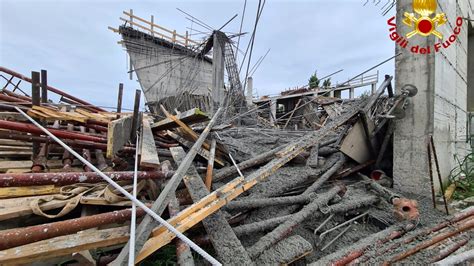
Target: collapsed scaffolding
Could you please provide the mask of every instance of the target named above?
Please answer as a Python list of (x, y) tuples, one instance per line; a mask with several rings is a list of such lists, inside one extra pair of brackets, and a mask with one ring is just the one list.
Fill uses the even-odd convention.
[[(30, 78), (5, 68), (0, 71), (11, 76), (1, 92), (0, 135), (2, 143), (15, 153), (2, 154), (5, 164), (0, 175), (1, 202), (0, 219), (6, 222), (1, 229), (0, 264), (33, 263), (37, 261), (124, 265), (131, 259), (137, 263), (147, 260), (153, 262), (152, 254), (160, 254), (164, 247), (171, 249), (179, 265), (201, 264), (201, 258), (194, 255), (190, 247), (213, 264), (321, 264), (381, 263), (441, 261), (447, 256), (473, 248), (473, 208), (448, 217), (432, 207), (429, 198), (394, 190), (391, 169), (391, 141), (396, 119), (402, 119), (408, 102), (418, 91), (410, 85), (393, 92), (392, 77), (387, 75), (380, 86), (369, 97), (345, 100), (325, 94), (352, 87), (286, 92), (274, 99), (265, 99), (264, 106), (247, 104), (237, 70), (231, 39), (220, 31), (215, 31), (200, 43), (157, 25), (151, 20), (146, 28), (149, 34), (130, 27), (143, 20), (129, 11), (124, 25), (112, 30), (122, 34), (125, 47), (131, 56), (133, 71), (137, 74), (151, 112), (139, 113), (140, 91), (136, 97), (133, 113), (121, 112), (120, 86), (117, 110), (109, 112), (48, 85), (46, 75), (40, 79), (36, 71)], [(61, 104), (48, 100), (47, 91), (61, 94)], [(148, 78), (146, 71), (158, 66), (168, 69)], [(19, 87), (20, 80), (32, 84), (30, 96)], [(277, 115), (273, 113), (280, 100), (287, 110)], [(32, 162), (20, 168), (17, 158), (31, 158)], [(185, 74), (178, 79), (173, 72), (181, 68)], [(166, 37), (154, 30), (158, 28), (172, 35)], [(228, 73), (229, 83), (224, 87), (224, 70)], [(209, 80), (200, 76), (208, 68)], [(157, 58), (163, 58), (162, 62), (150, 63)], [(27, 153), (20, 155), (17, 146)], [(212, 50), (213, 58), (205, 56)], [(166, 53), (156, 47), (166, 47)]]

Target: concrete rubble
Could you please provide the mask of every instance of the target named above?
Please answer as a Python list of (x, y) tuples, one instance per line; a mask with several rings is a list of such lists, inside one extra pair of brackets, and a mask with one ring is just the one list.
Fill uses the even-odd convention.
[[(130, 250), (134, 250), (135, 263), (158, 263), (160, 257), (181, 265), (204, 265), (208, 263), (184, 241), (141, 209), (132, 210), (132, 200), (102, 179), (102, 172), (131, 194), (136, 189), (136, 198), (224, 265), (343, 265), (363, 263), (378, 265), (441, 263), (452, 257), (461, 263), (473, 258), (467, 251), (474, 249), (474, 208), (470, 207), (449, 214), (446, 201), (434, 209), (432, 195), (414, 195), (394, 187), (391, 139), (398, 119), (402, 119), (409, 102), (417, 93), (415, 86), (407, 86), (395, 92), (392, 87), (392, 76), (386, 75), (377, 89), (372, 81), (360, 84), (373, 86), (368, 97), (341, 99), (341, 91), (350, 90), (353, 97), (354, 83), (325, 88), (306, 88), (286, 91), (275, 97), (265, 97), (248, 102), (239, 78), (234, 75), (235, 60), (227, 60), (230, 39), (223, 32), (214, 32), (199, 51), (189, 49), (190, 39), (182, 38), (178, 52), (191, 56), (205, 68), (195, 76), (203, 82), (195, 83), (197, 94), (180, 91), (174, 96), (171, 90), (149, 102), (149, 112), (140, 112), (141, 91), (137, 91), (133, 112), (122, 112), (121, 85), (116, 110), (107, 111), (48, 84), (46, 71), (26, 76), (4, 67), (0, 71), (7, 81), (0, 93), (0, 222), (0, 264), (127, 265)], [(176, 30), (172, 39), (146, 34), (126, 25), (112, 31), (122, 34), (129, 53), (134, 53), (140, 42), (150, 41), (160, 46), (162, 52), (176, 44)], [(228, 89), (212, 93), (209, 97), (202, 93), (202, 86), (224, 86), (224, 67), (229, 75)], [(32, 121), (33, 119), (95, 167), (85, 163), (62, 146)], [(137, 219), (135, 237), (130, 238), (131, 216)], [(60, 103), (51, 101), (49, 93), (61, 95)], [(212, 50), (221, 49), (219, 56), (205, 57)], [(205, 69), (211, 71), (214, 79), (207, 77)], [(222, 60), (221, 69), (217, 69), (217, 60)], [(179, 104), (178, 97), (183, 97), (185, 104)], [(429, 150), (436, 157), (436, 149)]]

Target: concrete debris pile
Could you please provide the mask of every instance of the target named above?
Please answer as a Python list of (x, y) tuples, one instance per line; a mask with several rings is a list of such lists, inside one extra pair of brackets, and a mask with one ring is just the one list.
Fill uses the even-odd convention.
[[(327, 264), (422, 262), (460, 259), (450, 254), (471, 249), (474, 223), (473, 209), (467, 209), (448, 218), (430, 205), (430, 199), (416, 195), (407, 195), (392, 188), (389, 142), (394, 129), (394, 119), (402, 117), (406, 101), (416, 93), (416, 88), (407, 86), (394, 95), (391, 85), (392, 77), (388, 76), (377, 91), (367, 98), (346, 100), (320, 96), (311, 99), (319, 121), (298, 130), (286, 130), (288, 123), (283, 128), (236, 125), (234, 118), (244, 116), (239, 114), (232, 118), (220, 119), (226, 111), (220, 108), (208, 116), (197, 108), (173, 114), (161, 104), (160, 111), (165, 117), (139, 112), (140, 93), (136, 95), (134, 112), (123, 113), (120, 86), (117, 112), (109, 112), (48, 85), (45, 71), (41, 77), (35, 71), (31, 78), (2, 67), (0, 72), (10, 76), (0, 95), (0, 139), (1, 143), (0, 206), (0, 264), (29, 264), (43, 262), (47, 264), (126, 265), (129, 261), (162, 263), (158, 256), (182, 265), (204, 264), (205, 260), (226, 265)], [(61, 105), (48, 100), (48, 91), (61, 95)], [(31, 95), (26, 94), (18, 86), (20, 82), (31, 82)]]

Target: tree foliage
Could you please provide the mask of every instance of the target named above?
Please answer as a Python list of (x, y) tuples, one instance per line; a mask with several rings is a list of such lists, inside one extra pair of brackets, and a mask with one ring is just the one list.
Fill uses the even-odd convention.
[(331, 87), (331, 78), (329, 78), (323, 81), (323, 88), (327, 88)]
[(309, 88), (318, 88), (320, 83), (320, 81), (317, 76), (316, 72), (313, 74), (312, 74), (309, 80)]

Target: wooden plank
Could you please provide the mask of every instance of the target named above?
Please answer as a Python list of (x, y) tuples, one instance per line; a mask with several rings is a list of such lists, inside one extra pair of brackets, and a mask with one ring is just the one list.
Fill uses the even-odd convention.
[(211, 192), (212, 184), (213, 173), (215, 157), (216, 144), (216, 140), (214, 139), (212, 139), (211, 144), (210, 156), (209, 156), (207, 169), (206, 174), (205, 184), (209, 192), (210, 190)]
[(49, 116), (39, 111), (31, 110), (31, 109), (27, 111), (27, 114), (32, 117), (34, 118), (50, 120), (54, 120), (56, 119), (52, 118)]
[(75, 234), (58, 237), (29, 244), (1, 251), (0, 252), (0, 264), (5, 265), (29, 264), (47, 259), (71, 254), (76, 252), (115, 245), (123, 243), (127, 241), (129, 237), (129, 229), (128, 225), (123, 227), (106, 229), (95, 231), (82, 231)]
[[(32, 164), (31, 160), (27, 161), (0, 161), (0, 172), (4, 172), (10, 169), (16, 169), (31, 168)], [(62, 167), (62, 161), (60, 160), (48, 160), (48, 167)]]
[[(207, 114), (203, 112), (198, 108), (194, 108), (194, 109), (189, 110), (176, 115), (176, 118), (189, 125), (202, 122), (209, 120), (209, 118)], [(166, 118), (151, 125), (152, 130), (165, 130), (175, 128), (180, 126), (170, 118)]]
[(56, 120), (63, 120), (68, 121), (70, 120), (79, 122), (84, 123), (89, 119), (85, 116), (78, 113), (72, 112), (64, 112), (52, 109), (52, 108), (36, 106), (33, 106), (33, 111), (40, 112), (46, 115), (46, 118), (52, 119), (53, 118)]
[(126, 144), (130, 137), (132, 126), (132, 116), (128, 116), (109, 122), (108, 126), (107, 139), (107, 148), (106, 157), (110, 159), (114, 157), (119, 150)]
[(31, 142), (28, 142), (16, 140), (4, 139), (0, 139), (0, 145), (18, 146), (26, 146), (31, 147)]
[[(162, 34), (154, 31), (153, 32), (152, 27), (160, 28), (159, 29), (184, 39), (185, 41), (193, 43), (199, 45), (199, 43), (182, 35), (176, 33), (176, 30), (172, 31), (159, 25), (153, 23), (142, 18), (125, 11), (123, 11), (123, 13), (131, 18), (135, 18), (136, 19), (151, 26), (150, 29), (140, 25), (143, 29), (144, 29), (162, 36), (165, 36)], [(132, 19), (126, 21), (130, 22), (133, 22)], [(185, 44), (187, 43), (184, 43), (180, 42), (180, 43)], [(165, 37), (169, 38), (168, 36)], [(135, 24), (137, 23), (132, 23)]]
[[(12, 207), (0, 208), (0, 221), (6, 220), (8, 219), (20, 217), (32, 214), (33, 213), (29, 205), (29, 201), (33, 198), (30, 197), (28, 202), (27, 200), (22, 204), (16, 207)], [(41, 206), (44, 212), (45, 211), (63, 207), (67, 202), (68, 201), (60, 200), (53, 200), (43, 203)], [(10, 199), (17, 201), (21, 200), (21, 198), (17, 198), (19, 199)], [(36, 197), (44, 198), (45, 196), (38, 196)]]
[(31, 151), (31, 145), (29, 146), (12, 146), (4, 145), (0, 145), (0, 151)]
[[(236, 261), (240, 261), (239, 265), (252, 265), (251, 259), (228, 223), (225, 218), (223, 212), (217, 211), (202, 221), (208, 235), (223, 265), (228, 265), (235, 264)], [(183, 180), (194, 202), (199, 202), (203, 198), (209, 194), (209, 192), (194, 166), (190, 166)], [(185, 151), (180, 147), (170, 148), (173, 158), (178, 165), (182, 163), (186, 155)]]
[[(174, 139), (184, 146), (188, 148), (191, 148), (193, 145), (193, 143), (174, 133), (168, 130), (167, 133), (170, 137)], [(210, 159), (210, 153), (209, 151), (202, 148), (201, 148), (199, 149), (198, 150), (198, 154), (205, 159), (208, 160)], [(216, 163), (223, 167), (225, 164), (220, 158), (216, 158), (214, 159)]]
[(145, 116), (142, 120), (142, 131), (140, 145), (141, 145), (141, 149), (140, 166), (150, 168), (159, 168), (160, 164), (159, 158), (150, 124), (151, 123), (151, 119)]
[(105, 116), (98, 113), (93, 113), (86, 110), (79, 108), (77, 108), (73, 111), (75, 112), (85, 116), (91, 119), (93, 119), (102, 122), (108, 123), (113, 118), (109, 118)]
[(16, 187), (4, 187), (0, 188), (0, 198), (10, 198), (17, 197), (30, 196), (43, 195), (59, 193), (59, 187), (55, 187), (54, 185), (47, 185), (43, 186), (38, 186)]
[(32, 152), (30, 151), (0, 151), (0, 157), (18, 157), (31, 156), (32, 154)]

